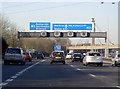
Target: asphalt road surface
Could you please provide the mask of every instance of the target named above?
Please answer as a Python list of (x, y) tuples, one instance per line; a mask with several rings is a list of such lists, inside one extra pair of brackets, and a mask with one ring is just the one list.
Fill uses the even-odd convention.
[(12, 88), (16, 89), (20, 88), (20, 89), (24, 88), (28, 88), (32, 87), (33, 89), (36, 88), (40, 88), (38, 89), (44, 88), (48, 88), (52, 87), (55, 88), (59, 87), (64, 88), (76, 88), (74, 87), (81, 88), (90, 88), (94, 89), (94, 88), (98, 89), (107, 88), (119, 89), (120, 88), (119, 83), (119, 69), (120, 67), (112, 67), (110, 63), (104, 62), (104, 63), (103, 67), (98, 67), (95, 65), (85, 66), (84, 67), (82, 63), (78, 62), (71, 62), (70, 60), (66, 60), (66, 64), (64, 65), (60, 63), (54, 64), (50, 64), (50, 59), (48, 58), (44, 58), (46, 59), (33, 59), (33, 61), (31, 62), (27, 62), (26, 66), (22, 65), (13, 64), (9, 65), (3, 65), (2, 68), (2, 82), (4, 82), (0, 84), (3, 88), (3, 89), (8, 88), (12, 89)]

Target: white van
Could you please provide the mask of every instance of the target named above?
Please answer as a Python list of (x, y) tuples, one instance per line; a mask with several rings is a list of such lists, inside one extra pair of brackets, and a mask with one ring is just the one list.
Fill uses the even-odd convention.
[(89, 64), (97, 64), (97, 66), (103, 66), (103, 59), (99, 52), (95, 52), (91, 51), (89, 52), (87, 52), (86, 55), (83, 60), (83, 65), (87, 66)]
[(66, 59), (72, 59), (72, 55), (74, 55), (72, 53), (68, 53), (66, 56)]

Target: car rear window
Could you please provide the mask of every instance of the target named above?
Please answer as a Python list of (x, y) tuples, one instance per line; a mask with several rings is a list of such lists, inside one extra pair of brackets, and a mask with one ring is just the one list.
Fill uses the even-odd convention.
[(25, 55), (29, 55), (29, 53), (22, 53)]
[(54, 52), (54, 54), (53, 52), (54, 56), (63, 56), (63, 52)]
[(92, 56), (101, 56), (100, 53), (90, 53), (87, 55)]
[(79, 54), (74, 54), (74, 57), (81, 57), (83, 55)]
[(69, 55), (73, 55), (71, 54), (66, 54)]
[(7, 53), (14, 54), (21, 54), (21, 53), (20, 49), (12, 48), (8, 48), (7, 51)]

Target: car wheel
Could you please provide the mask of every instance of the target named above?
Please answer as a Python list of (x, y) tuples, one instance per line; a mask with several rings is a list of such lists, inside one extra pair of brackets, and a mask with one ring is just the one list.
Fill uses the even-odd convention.
[(70, 62), (75, 62), (73, 60)]
[(85, 62), (85, 66), (88, 66), (87, 62), (86, 64)]
[(115, 67), (117, 66), (116, 62), (114, 63)]
[(65, 62), (62, 63), (65, 64)]
[(98, 64), (98, 66), (102, 67), (103, 66), (102, 62), (101, 64)]
[(53, 62), (50, 62), (51, 65)]
[(118, 64), (115, 64), (115, 68), (117, 65)]
[(79, 61), (82, 62), (82, 60)]
[(100, 66), (100, 64), (97, 64), (97, 66)]
[(32, 62), (31, 58), (29, 61), (30, 62)]
[(101, 62), (100, 66), (102, 67), (103, 65)]
[(114, 66), (114, 64), (111, 65)]
[(8, 61), (4, 61), (4, 65), (8, 65), (10, 63)]
[(25, 62), (21, 62), (21, 65), (25, 65), (26, 63)]

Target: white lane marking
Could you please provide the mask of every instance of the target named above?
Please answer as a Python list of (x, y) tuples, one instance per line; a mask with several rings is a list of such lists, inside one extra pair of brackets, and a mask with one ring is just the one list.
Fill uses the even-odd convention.
[(44, 60), (40, 61), (42, 62), (46, 61)]
[(15, 76), (10, 77), (13, 78), (13, 79), (19, 77), (15, 75)]
[[(1, 83), (0, 84), (0, 88), (3, 86), (7, 85), (10, 81), (11, 82), (16, 78), (25, 72), (29, 69), (40, 63), (41, 62), (38, 62), (24, 69), (17, 73), (13, 76), (6, 80), (5, 82)], [(40, 61), (42, 62), (46, 61), (44, 60)]]
[(89, 76), (96, 77), (96, 76), (92, 74), (88, 74), (91, 75)]
[(75, 66), (71, 65), (69, 66), (73, 67)]
[(115, 86), (118, 88), (120, 88), (120, 86)]
[(19, 73), (14, 76), (19, 76), (20, 74)]
[(77, 68), (76, 70), (80, 71), (82, 69)]
[(7, 79), (6, 82), (14, 81), (13, 80), (13, 79)]
[(82, 69), (78, 68), (77, 68), (73, 65), (68, 64), (70, 63), (66, 63), (73, 68), (74, 68), (79, 71)]
[(0, 83), (0, 86), (3, 86), (9, 84), (7, 83)]

